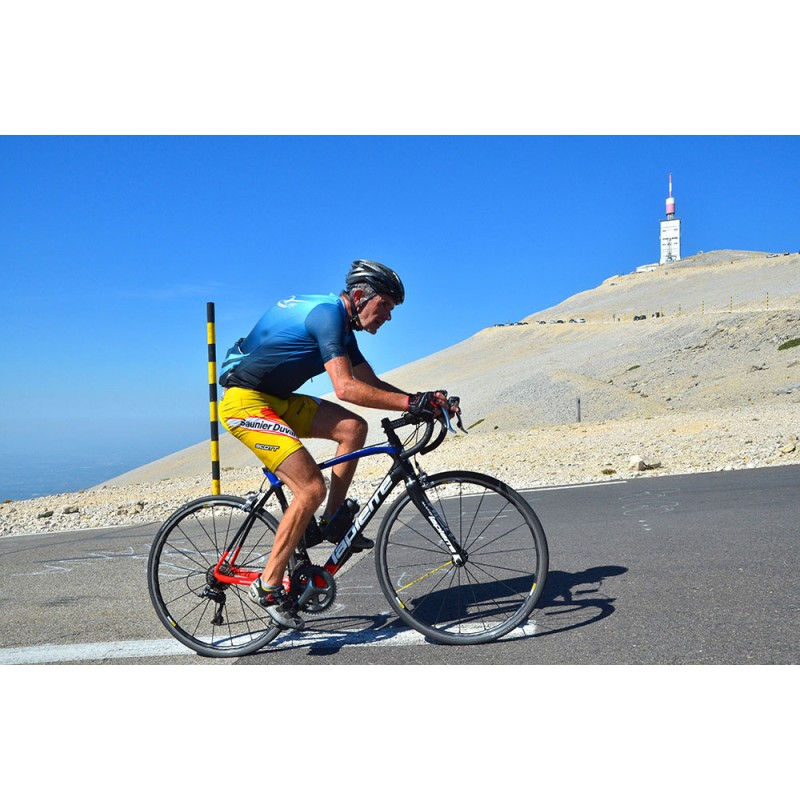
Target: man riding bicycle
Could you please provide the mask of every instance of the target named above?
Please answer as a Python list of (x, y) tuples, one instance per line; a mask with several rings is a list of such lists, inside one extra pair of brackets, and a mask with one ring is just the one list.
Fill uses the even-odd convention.
[[(368, 428), (365, 419), (333, 402), (295, 393), (308, 379), (327, 371), (338, 400), (360, 406), (391, 411), (440, 414), (448, 399), (443, 390), (409, 394), (379, 379), (358, 348), (354, 333), (362, 330), (374, 335), (406, 297), (402, 281), (393, 270), (375, 261), (356, 260), (352, 263), (341, 294), (293, 296), (279, 302), (263, 315), (249, 334), (229, 349), (221, 367), (220, 383), (225, 389), (219, 408), (221, 423), (290, 488), (293, 498), (277, 528), (271, 554), (261, 577), (251, 585), (249, 593), (252, 600), (265, 608), (278, 625), (298, 629), (304, 625), (283, 585), (283, 577), (290, 557), (326, 496), (326, 487), (320, 470), (299, 439), (307, 437), (337, 441), (337, 457), (365, 446)], [(333, 466), (326, 506), (320, 520), (321, 529), (345, 501), (357, 465), (355, 460)], [(360, 550), (373, 548), (373, 542), (359, 533), (352, 543)]]

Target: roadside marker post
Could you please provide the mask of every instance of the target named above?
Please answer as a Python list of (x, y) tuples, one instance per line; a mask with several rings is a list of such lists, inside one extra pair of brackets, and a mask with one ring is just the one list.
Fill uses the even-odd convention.
[(215, 308), (213, 302), (208, 302), (207, 307), (208, 371), (210, 411), (210, 429), (212, 488), (212, 494), (217, 495), (221, 494), (220, 475), (219, 437), (217, 405), (216, 356), (215, 325)]

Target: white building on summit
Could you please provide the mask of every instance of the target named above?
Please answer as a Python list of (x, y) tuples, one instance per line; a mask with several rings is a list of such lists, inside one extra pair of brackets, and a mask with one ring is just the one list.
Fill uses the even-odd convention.
[(669, 177), (669, 195), (666, 201), (666, 220), (662, 220), (660, 224), (660, 265), (680, 260), (680, 246), (681, 224), (680, 219), (675, 217), (675, 200), (672, 193), (672, 173)]

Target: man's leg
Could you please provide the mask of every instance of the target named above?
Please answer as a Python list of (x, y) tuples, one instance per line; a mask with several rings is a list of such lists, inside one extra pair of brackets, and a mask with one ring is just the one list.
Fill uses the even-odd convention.
[[(336, 456), (344, 455), (364, 447), (368, 431), (367, 423), (363, 418), (334, 403), (322, 400), (313, 421), (310, 437), (329, 439), (338, 442)], [(345, 500), (357, 466), (356, 460), (337, 465), (331, 469), (330, 488), (324, 514), (329, 519)]]
[(292, 492), (293, 498), (278, 526), (272, 551), (262, 576), (263, 583), (272, 586), (280, 586), (289, 560), (294, 548), (301, 538), (312, 516), (325, 498), (326, 488), (320, 470), (306, 449), (300, 449), (288, 456), (277, 469), (277, 474)]

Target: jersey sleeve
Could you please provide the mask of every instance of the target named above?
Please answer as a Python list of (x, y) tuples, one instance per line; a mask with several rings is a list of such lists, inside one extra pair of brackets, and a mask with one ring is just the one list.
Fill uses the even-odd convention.
[(346, 330), (340, 308), (337, 304), (323, 303), (316, 306), (308, 315), (305, 322), (306, 331), (318, 342), (321, 357), (323, 364), (336, 357), (347, 356), (354, 367), (365, 360), (358, 347), (354, 336)]

